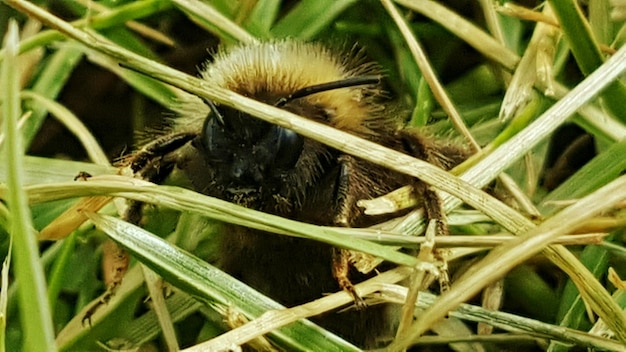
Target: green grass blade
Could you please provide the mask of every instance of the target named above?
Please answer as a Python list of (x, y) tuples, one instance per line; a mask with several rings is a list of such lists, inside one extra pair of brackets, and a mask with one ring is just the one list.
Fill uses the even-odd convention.
[[(95, 177), (86, 182), (68, 182), (56, 184), (36, 185), (26, 188), (30, 194), (30, 199), (33, 204), (62, 199), (98, 195), (114, 195), (136, 200), (147, 203), (164, 206), (181, 211), (197, 213), (218, 220), (266, 231), (306, 238), (326, 243), (343, 248), (348, 248), (370, 254), (400, 265), (415, 266), (421, 262), (414, 257), (400, 252), (392, 248), (367, 241), (349, 237), (331, 228), (307, 224), (246, 208), (217, 198), (207, 196), (184, 188), (152, 184), (132, 178), (117, 176), (106, 176), (98, 181)], [(0, 185), (0, 196), (6, 193), (6, 189)]]
[[(77, 27), (83, 27), (88, 26), (92, 29), (102, 29), (117, 26), (131, 20), (137, 19), (152, 15), (165, 10), (171, 7), (171, 3), (160, 0), (146, 0), (129, 3), (113, 9), (105, 13), (98, 14), (85, 19), (80, 19), (71, 23)], [(33, 49), (45, 46), (56, 41), (65, 39), (65, 36), (54, 30), (45, 30), (22, 41), (19, 50), (20, 54)], [(0, 62), (4, 57), (4, 51), (0, 49)]]
[[(24, 175), (21, 182), (25, 185), (29, 185), (71, 181), (82, 171), (94, 175), (115, 174), (117, 169), (113, 167), (109, 167), (90, 163), (67, 160), (46, 158), (30, 156), (26, 156), (23, 165)], [(9, 172), (10, 172), (7, 155), (0, 155), (0, 182), (7, 182)]]
[(62, 288), (62, 284), (64, 279), (64, 275), (72, 269), (68, 265), (70, 262), (70, 257), (75, 249), (76, 239), (76, 233), (73, 233), (62, 242), (62, 249), (55, 261), (51, 270), (47, 295), (51, 311), (54, 312), (55, 310), (57, 300)]
[(46, 295), (46, 285), (30, 214), (27, 198), (23, 186), (23, 150), (21, 136), (17, 128), (17, 122), (20, 115), (20, 107), (18, 77), (18, 72), (15, 68), (19, 66), (19, 61), (17, 56), (18, 48), (18, 27), (16, 22), (10, 22), (9, 29), (3, 44), (6, 49), (6, 57), (2, 65), (2, 110), (4, 122), (3, 127), (6, 137), (4, 152), (7, 156), (8, 166), (7, 186), (9, 190), (6, 200), (10, 210), (10, 232), (14, 242), (13, 253), (16, 280), (21, 282), (18, 298), (20, 303), (21, 322), (24, 335), (25, 351), (55, 351), (54, 337), (52, 319)]
[(274, 0), (261, 0), (256, 3), (251, 13), (246, 22), (246, 27), (260, 38), (271, 38), (270, 30), (275, 21), (280, 9), (280, 1)]
[[(592, 33), (588, 22), (583, 16), (582, 12), (574, 0), (551, 0), (549, 2), (552, 6), (556, 15), (560, 22), (562, 31), (583, 74), (588, 75), (601, 66), (604, 61), (602, 53)], [(619, 80), (610, 85), (602, 95), (603, 101), (608, 109), (617, 117), (622, 121), (626, 123), (626, 112), (624, 109), (624, 102), (626, 99), (626, 87)]]
[(602, 153), (593, 159), (558, 187), (545, 197), (539, 207), (540, 211), (547, 216), (557, 211), (558, 207), (555, 202), (560, 201), (576, 199), (588, 194), (619, 176), (626, 168), (626, 143), (626, 139), (614, 144)]
[[(269, 310), (279, 309), (283, 307), (254, 290), (207, 263), (195, 257), (140, 228), (113, 217), (94, 214), (89, 216), (99, 228), (103, 230), (116, 241), (120, 243), (143, 263), (172, 283), (186, 292), (206, 301), (226, 306), (234, 305), (249, 317), (256, 317)], [(290, 350), (311, 350), (312, 346), (318, 351), (343, 351), (358, 350), (353, 346), (309, 322), (299, 321), (280, 330), (274, 334), (280, 341), (287, 344)]]
[(22, 91), (21, 96), (25, 99), (31, 99), (38, 102), (43, 107), (57, 118), (67, 129), (71, 131), (74, 135), (81, 143), (90, 159), (95, 163), (106, 166), (110, 165), (108, 158), (95, 138), (89, 130), (78, 117), (62, 105), (53, 100), (48, 99), (40, 95), (26, 91)]
[(333, 0), (305, 0), (300, 2), (285, 16), (274, 26), (271, 31), (274, 37), (282, 38), (285, 37), (292, 37), (296, 36), (302, 39), (310, 39), (314, 37), (324, 28), (334, 21), (344, 10), (353, 5), (357, 1), (351, 0), (343, 0), (339, 1)]
[(213, 33), (217, 36), (226, 40), (248, 43), (257, 41), (254, 37), (228, 17), (221, 13), (214, 7), (209, 4), (204, 2), (185, 0), (173, 0), (172, 2), (183, 11), (196, 23), (202, 27)]
[[(584, 322), (588, 320), (587, 309), (584, 301), (574, 283), (570, 279), (564, 288), (561, 300), (558, 305), (557, 321), (559, 325), (574, 329), (582, 329), (586, 330), (589, 328), (584, 326)], [(597, 246), (587, 246), (582, 252), (580, 256), (581, 262), (597, 277), (601, 277), (605, 275), (609, 265), (608, 251), (604, 248)], [(552, 342), (548, 350), (550, 352), (570, 351), (570, 349), (558, 343)]]
[[(52, 55), (45, 65), (37, 79), (32, 86), (31, 90), (39, 95), (47, 98), (53, 100), (57, 98), (75, 68), (83, 57), (83, 53), (75, 47), (67, 46), (60, 49)], [(46, 117), (48, 112), (42, 104), (29, 104), (25, 107), (33, 112), (23, 127), (24, 145), (26, 150), (38, 133)]]

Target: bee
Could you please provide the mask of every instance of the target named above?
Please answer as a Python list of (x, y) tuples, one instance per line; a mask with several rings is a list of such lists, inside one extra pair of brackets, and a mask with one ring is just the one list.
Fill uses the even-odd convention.
[[(128, 156), (124, 162), (138, 176), (157, 183), (164, 181), (174, 169), (179, 169), (187, 176), (196, 191), (253, 209), (316, 225), (352, 227), (366, 227), (385, 220), (385, 216), (367, 216), (357, 204), (359, 200), (376, 198), (410, 183), (423, 200), (428, 217), (444, 221), (436, 193), (418, 180), (341, 152), (285, 128), (270, 124), (233, 108), (207, 101), (209, 114), (192, 113), (176, 118), (170, 130)], [(386, 96), (380, 86), (381, 69), (375, 64), (368, 62), (358, 50), (341, 55), (321, 44), (288, 40), (241, 45), (219, 52), (201, 68), (200, 74), (207, 82), (422, 159), (448, 170), (466, 158), (461, 148), (435, 140), (415, 129), (404, 129), (402, 114)], [(360, 309), (328, 314), (313, 320), (350, 341), (367, 348), (379, 347), (382, 340), (393, 338), (392, 318), (386, 305), (366, 307), (354, 290), (352, 283), (361, 281), (372, 275), (359, 273), (351, 267), (347, 251), (311, 240), (274, 235), (236, 225), (227, 225), (219, 237), (220, 257), (217, 266), (285, 306), (293, 306), (319, 298), (324, 294), (343, 289), (353, 294)], [(129, 221), (139, 223), (141, 216), (141, 203), (132, 203), (126, 216)]]

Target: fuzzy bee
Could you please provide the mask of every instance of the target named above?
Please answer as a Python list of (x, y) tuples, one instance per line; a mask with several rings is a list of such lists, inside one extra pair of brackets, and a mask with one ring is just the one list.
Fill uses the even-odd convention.
[[(154, 182), (161, 182), (176, 168), (184, 172), (196, 191), (254, 209), (312, 224), (351, 227), (366, 227), (386, 218), (366, 216), (357, 205), (358, 200), (374, 198), (411, 183), (423, 200), (428, 218), (443, 219), (436, 194), (418, 180), (340, 152), (312, 139), (305, 138), (288, 129), (270, 124), (233, 108), (207, 101), (209, 114), (189, 114), (175, 119), (171, 129), (126, 158), (125, 162), (138, 176)], [(212, 84), (423, 159), (448, 170), (466, 157), (460, 149), (422, 136), (419, 131), (402, 128), (403, 120), (399, 111), (384, 97), (379, 84), (380, 70), (377, 65), (366, 62), (358, 51), (340, 55), (319, 44), (285, 40), (239, 46), (220, 52), (201, 69), (201, 77)], [(377, 347), (384, 340), (393, 336), (392, 321), (386, 305), (366, 307), (351, 285), (368, 277), (352, 269), (346, 251), (310, 240), (274, 235), (235, 225), (228, 225), (219, 239), (221, 249), (218, 267), (288, 307), (319, 298), (326, 293), (344, 289), (353, 294), (360, 309), (316, 318), (316, 322), (363, 347)], [(133, 203), (127, 214), (128, 221), (138, 223), (141, 215), (141, 203)]]

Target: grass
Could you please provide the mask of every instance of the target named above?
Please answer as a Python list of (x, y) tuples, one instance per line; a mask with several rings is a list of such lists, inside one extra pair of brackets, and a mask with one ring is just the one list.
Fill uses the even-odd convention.
[[(203, 261), (215, 254), (210, 239), (222, 220), (284, 235), (307, 237), (367, 253), (401, 265), (437, 271), (436, 265), (371, 240), (367, 232), (307, 225), (242, 208), (176, 186), (147, 184), (115, 174), (96, 139), (89, 134), (77, 116), (57, 101), (84, 58), (113, 73), (136, 91), (130, 127), (146, 128), (147, 101), (158, 104), (160, 111), (171, 109), (174, 101), (188, 99), (178, 88), (292, 129), (343, 151), (414, 176), (445, 192), (445, 207), (452, 214), (454, 234), (475, 236), (477, 244), (496, 229), (518, 236), (498, 246), (468, 251), (477, 259), (460, 271), (449, 291), (437, 297), (421, 292), (415, 304), (421, 312), (389, 348), (399, 351), (416, 342), (452, 346), (457, 350), (493, 350), (523, 340), (532, 348), (556, 351), (566, 349), (568, 344), (612, 350), (626, 350), (626, 323), (621, 292), (606, 277), (610, 265), (624, 278), (623, 214), (620, 206), (625, 198), (623, 138), (626, 134), (620, 103), (625, 93), (620, 77), (626, 59), (618, 44), (623, 21), (606, 22), (612, 7), (608, 1), (591, 2), (584, 13), (571, 1), (557, 0), (531, 14), (560, 22), (561, 28), (516, 18), (528, 13), (508, 6), (504, 16), (486, 1), (475, 6), (484, 14), (477, 19), (432, 1), (365, 2), (304, 0), (287, 7), (276, 1), (243, 2), (237, 9), (230, 2), (148, 1), (117, 3), (109, 10), (67, 1), (64, 11), (78, 18), (71, 25), (26, 1), (4, 1), (19, 12), (1, 11), (2, 23), (19, 16), (23, 34), (29, 26), (27, 19), (39, 19), (46, 27), (19, 41), (10, 33), (1, 52), (3, 129), (0, 195), (9, 209), (2, 212), (6, 255), (11, 234), (14, 241), (10, 288), (1, 290), (8, 300), (6, 328), (1, 333), (7, 350), (94, 350), (103, 343), (122, 343), (118, 348), (147, 345), (209, 350), (240, 344), (271, 331), (270, 340), (286, 350), (357, 350), (354, 346), (301, 319), (348, 304), (349, 296), (341, 291), (304, 306), (287, 310)], [(180, 23), (181, 18), (227, 45), (279, 37), (329, 41), (357, 42), (387, 71), (389, 91), (413, 110), (411, 124), (427, 128), (475, 147), (477, 153), (452, 173), (355, 137), (209, 85), (170, 66), (161, 48), (168, 41), (149, 27), (159, 23)], [(153, 299), (155, 310), (145, 308), (142, 270), (135, 264), (112, 300), (95, 314), (88, 329), (81, 320), (104, 286), (98, 277), (102, 231), (124, 245), (136, 260), (164, 278), (175, 294), (164, 300)], [(143, 230), (115, 218), (117, 204), (110, 203), (57, 245), (41, 245), (41, 261), (35, 245), (17, 242), (46, 227), (80, 197), (104, 196), (138, 199), (152, 204)], [(549, 162), (547, 140), (562, 126), (573, 122), (594, 137), (597, 155), (554, 189), (546, 189), (541, 181), (542, 170)], [(48, 111), (79, 138), (91, 162), (21, 156), (40, 136)], [(394, 284), (413, 274), (402, 266), (359, 285), (361, 290), (391, 301), (412, 293)], [(415, 246), (398, 234), (418, 234), (424, 229), (422, 212), (416, 211), (398, 220), (375, 227), (377, 236), (401, 246)], [(603, 242), (564, 247), (553, 242), (576, 231), (606, 233)], [(222, 335), (222, 312), (234, 307), (252, 323)], [(482, 190), (497, 178), (518, 198), (505, 204)], [(490, 293), (485, 296), (501, 304), (479, 306), (472, 298), (496, 282), (504, 282), (506, 294)], [(24, 89), (18, 96), (14, 68), (18, 50), (31, 67), (20, 78)], [(499, 329), (491, 338), (475, 335), (473, 322), (485, 323)], [(464, 219), (457, 207), (464, 202), (487, 216)], [(449, 248), (451, 263), (468, 263), (462, 247)], [(88, 182), (72, 182), (80, 170), (96, 176)], [(31, 114), (17, 127), (19, 99), (23, 99), (22, 110)], [(162, 284), (151, 278), (149, 291), (157, 297)], [(611, 328), (613, 340), (589, 334)], [(176, 321), (178, 334), (160, 334), (160, 330), (169, 331)], [(602, 318), (598, 323), (589, 320), (587, 310)], [(141, 73), (119, 68), (119, 61)], [(599, 48), (615, 49), (611, 56)], [(420, 337), (432, 330), (438, 336)]]

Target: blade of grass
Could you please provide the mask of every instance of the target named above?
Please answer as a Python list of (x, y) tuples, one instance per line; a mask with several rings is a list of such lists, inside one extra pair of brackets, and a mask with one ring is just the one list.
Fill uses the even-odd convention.
[(532, 316), (537, 318), (538, 320), (550, 322), (554, 320), (559, 303), (559, 299), (556, 293), (544, 279), (531, 267), (527, 265), (521, 265), (509, 272), (506, 277), (506, 283), (505, 292), (507, 292), (507, 300), (512, 299)]
[[(38, 76), (37, 80), (32, 85), (31, 90), (37, 94), (52, 100), (56, 99), (65, 85), (74, 69), (83, 57), (83, 53), (75, 48), (66, 46), (61, 48), (50, 57)], [(39, 131), (47, 115), (48, 111), (40, 104), (26, 104), (25, 109), (31, 110), (32, 114), (26, 122), (22, 130), (24, 138), (24, 150), (27, 150)]]
[(414, 59), (430, 88), (432, 93), (437, 101), (446, 113), (458, 132), (465, 138), (472, 151), (479, 151), (480, 147), (476, 142), (469, 131), (455, 105), (443, 87), (430, 63), (426, 54), (421, 45), (418, 41), (416, 35), (412, 32), (391, 0), (381, 0), (382, 4), (398, 27), (406, 42)]
[[(587, 346), (591, 348), (595, 347), (600, 350), (621, 351), (626, 351), (626, 347), (620, 342), (603, 337), (596, 336), (592, 334), (545, 323), (540, 321), (500, 311), (496, 311), (464, 303), (462, 303), (455, 310), (448, 312), (449, 316), (461, 319), (490, 325), (502, 330), (514, 333), (524, 332), (530, 335), (543, 338), (548, 337), (567, 343), (572, 343), (583, 346)], [(381, 290), (381, 297), (389, 301), (400, 304), (404, 302), (407, 292), (407, 288), (394, 285), (385, 285)], [(416, 314), (423, 314), (424, 310), (434, 305), (439, 297), (427, 292), (420, 292), (416, 306), (418, 309)]]
[[(109, 167), (90, 163), (30, 156), (26, 156), (24, 160), (23, 169), (25, 171), (22, 180), (23, 185), (45, 184), (47, 183), (62, 182), (72, 180), (82, 171), (94, 175), (116, 174), (117, 169), (113, 167)], [(0, 182), (7, 182), (9, 170), (8, 158), (4, 155), (0, 155)]]
[[(333, 294), (325, 296), (314, 301), (280, 311), (269, 311), (256, 319), (211, 340), (183, 350), (187, 352), (218, 351), (228, 349), (232, 344), (239, 345), (246, 342), (255, 337), (260, 336), (278, 327), (293, 323), (298, 320), (310, 317), (351, 303), (354, 301), (346, 291), (340, 291)], [(379, 290), (382, 285), (392, 284), (406, 279), (412, 270), (405, 267), (399, 267), (382, 273), (372, 278), (355, 285), (356, 290), (360, 296), (364, 297)]]
[(192, 19), (196, 23), (222, 39), (245, 43), (252, 43), (258, 40), (229, 18), (225, 16), (212, 6), (207, 3), (198, 1), (182, 0), (173, 0), (172, 2)]
[(602, 44), (610, 45), (615, 37), (617, 28), (623, 24), (611, 19), (611, 11), (614, 6), (613, 1), (607, 0), (603, 0), (599, 1), (594, 1), (589, 3), (588, 12), (589, 10), (589, 21), (592, 32), (599, 42)]
[(257, 1), (251, 14), (246, 20), (246, 27), (259, 38), (271, 38), (270, 30), (275, 21), (280, 9), (281, 2), (277, 0), (260, 0), (262, 1)]
[[(87, 48), (82, 48), (83, 52), (86, 52), (88, 58), (96, 64), (115, 74), (131, 86), (136, 90), (157, 103), (166, 108), (171, 108), (174, 103), (180, 100), (180, 91), (168, 85), (141, 74), (121, 68), (118, 63), (111, 59)], [(129, 43), (129, 38), (126, 38), (125, 42)]]
[[(125, 5), (112, 9), (107, 12), (92, 16), (87, 19), (81, 19), (70, 23), (77, 27), (83, 27), (88, 26), (93, 29), (100, 29), (114, 27), (124, 22), (149, 16), (171, 8), (171, 3), (160, 0), (142, 0), (144, 1), (131, 2)], [(21, 42), (19, 50), (20, 54), (38, 47), (43, 47), (57, 41), (64, 39), (64, 35), (55, 30), (45, 30)], [(0, 49), (0, 62), (4, 57), (4, 51)]]
[[(397, 251), (391, 248), (366, 241), (347, 237), (331, 228), (307, 224), (246, 208), (183, 188), (178, 187), (157, 185), (130, 177), (118, 176), (106, 176), (104, 177), (93, 177), (84, 182), (68, 182), (56, 184), (35, 185), (24, 188), (30, 195), (30, 200), (32, 204), (60, 199), (108, 194), (164, 206), (181, 211), (194, 212), (218, 220), (266, 231), (318, 240), (339, 247), (348, 248), (371, 254), (397, 264), (411, 266), (421, 263), (412, 256)], [(4, 195), (7, 190), (0, 185), (0, 197)]]
[(558, 210), (557, 201), (569, 200), (576, 199), (588, 194), (617, 177), (626, 169), (626, 158), (622, 157), (626, 154), (626, 139), (614, 144), (586, 164), (579, 170), (544, 198), (538, 207), (545, 216), (552, 214)]
[[(218, 303), (225, 306), (234, 305), (249, 317), (256, 317), (269, 310), (284, 309), (282, 306), (205, 262), (197, 258), (138, 227), (125, 222), (117, 218), (92, 213), (88, 215), (93, 222), (115, 240), (123, 245), (138, 259), (178, 287), (206, 301)], [(340, 351), (359, 350), (353, 346), (307, 321), (299, 321), (274, 333), (276, 337), (290, 346), (292, 350), (309, 350), (313, 347), (319, 351)]]
[[(535, 27), (530, 41), (509, 83), (503, 99), (499, 118), (503, 121), (508, 121), (520, 110), (532, 101), (539, 99), (534, 90), (534, 85), (538, 77), (538, 62), (540, 44), (547, 42), (553, 45), (556, 41), (558, 31), (555, 28), (543, 23), (538, 23)], [(544, 13), (550, 16), (551, 12), (549, 6), (545, 6)]]
[(136, 266), (131, 268), (127, 273), (117, 292), (106, 305), (97, 310), (91, 317), (91, 323), (87, 327), (84, 320), (86, 314), (92, 308), (94, 303), (99, 302), (99, 297), (93, 301), (81, 302), (82, 309), (74, 315), (72, 319), (63, 326), (55, 341), (60, 351), (93, 351), (102, 350), (96, 346), (111, 336), (124, 336), (127, 325), (119, 323), (129, 321), (136, 312), (137, 305), (145, 296), (143, 288), (144, 281), (140, 268)]
[[(565, 286), (558, 307), (557, 321), (559, 325), (574, 329), (579, 329), (584, 328), (583, 323), (588, 319), (586, 306), (585, 302), (573, 282), (570, 279)], [(607, 271), (609, 264), (609, 251), (599, 246), (586, 246), (579, 257), (581, 261), (596, 277), (603, 277)], [(563, 352), (571, 350), (560, 344), (551, 341), (548, 352)]]
[[(154, 311), (151, 310), (130, 322), (123, 336), (123, 338), (129, 341), (132, 346), (140, 346), (150, 342), (161, 334), (161, 329), (159, 325)], [(168, 297), (166, 301), (168, 311), (169, 311), (174, 322), (178, 322), (190, 315), (199, 311), (205, 305), (183, 291), (175, 288), (173, 294)]]
[(336, 0), (305, 0), (297, 3), (290, 12), (280, 19), (271, 30), (272, 35), (277, 38), (292, 37), (297, 37), (301, 39), (311, 39), (317, 35), (320, 31), (334, 21), (346, 9), (357, 2), (353, 0), (334, 1)]
[(152, 305), (151, 306), (157, 317), (161, 330), (162, 335), (168, 351), (174, 352), (179, 350), (179, 346), (172, 318), (167, 308), (163, 291), (163, 287), (164, 283), (157, 273), (153, 271), (145, 265), (141, 265), (142, 270), (149, 293)]
[(30, 210), (23, 186), (23, 149), (21, 135), (17, 128), (17, 122), (20, 115), (20, 107), (17, 68), (19, 64), (17, 55), (18, 51), (18, 27), (16, 22), (11, 21), (4, 42), (6, 56), (2, 66), (2, 96), (3, 130), (6, 135), (6, 142), (4, 147), (8, 162), (8, 171), (7, 186), (10, 190), (7, 196), (6, 200), (10, 210), (10, 232), (14, 242), (13, 250), (16, 280), (21, 281), (21, 288), (18, 295), (22, 328), (24, 332), (24, 342), (25, 350), (32, 351), (55, 351), (54, 334), (51, 315), (46, 295), (46, 288), (45, 279), (31, 220)]
[(62, 288), (64, 277), (69, 270), (70, 257), (75, 249), (76, 243), (76, 234), (74, 233), (62, 242), (62, 247), (61, 251), (53, 264), (50, 275), (47, 295), (51, 312), (55, 312), (55, 307)]
[[(591, 31), (589, 24), (583, 15), (581, 10), (574, 0), (550, 0), (549, 3), (551, 4), (555, 14), (559, 20), (561, 29), (571, 48), (572, 53), (584, 75), (589, 75), (605, 62), (602, 53)], [(626, 99), (626, 87), (619, 81), (615, 81), (608, 87), (602, 95), (603, 101), (612, 114), (618, 118), (623, 122), (626, 122), (626, 112), (623, 107), (623, 103)]]
[[(3, 261), (2, 268), (0, 272), (0, 327), (0, 352), (6, 352), (7, 337), (7, 333), (6, 329), (7, 325), (8, 314), (9, 288), (9, 278), (11, 259), (11, 254), (13, 242), (11, 238), (10, 240), (8, 253)], [(8, 222), (9, 213), (8, 209), (2, 204), (0, 204), (0, 227), (8, 231), (9, 230), (7, 220)]]
[(26, 99), (31, 99), (37, 101), (44, 108), (52, 114), (67, 128), (72, 132), (77, 139), (79, 139), (85, 150), (92, 161), (96, 164), (106, 166), (110, 165), (108, 158), (95, 138), (84, 124), (70, 111), (62, 105), (41, 95), (27, 91), (22, 91), (21, 96)]
[[(575, 199), (586, 195), (615, 178), (626, 168), (626, 160), (622, 157), (626, 151), (626, 139), (613, 145), (593, 159), (567, 180), (544, 198), (540, 207), (546, 216), (555, 212), (559, 209), (554, 202), (561, 200)], [(560, 325), (572, 328), (580, 328), (583, 321), (587, 320), (587, 312), (584, 301), (571, 280), (565, 287), (563, 295), (559, 304), (559, 313), (558, 317)], [(582, 263), (597, 277), (603, 276), (606, 272), (608, 265), (608, 252), (606, 248), (595, 246), (587, 246), (579, 256)], [(553, 342), (548, 349), (554, 352), (567, 350), (561, 345)]]
[[(66, 10), (71, 11), (75, 14), (76, 17), (84, 17), (88, 14), (88, 20), (92, 23), (95, 16), (104, 13), (108, 13), (112, 11), (118, 11), (119, 8), (125, 8), (128, 3), (124, 4), (118, 3), (109, 3), (109, 6), (119, 5), (115, 8), (106, 6), (89, 0), (72, 0), (74, 1), (64, 3)], [(177, 44), (172, 39), (157, 29), (153, 29), (150, 27), (134, 20), (129, 20), (124, 22), (124, 26), (147, 39), (168, 46), (173, 47)], [(172, 5), (166, 2), (152, 3), (158, 6), (162, 6), (167, 9)], [(151, 15), (153, 15), (160, 10), (149, 9)], [(142, 5), (144, 6), (150, 1), (141, 1)], [(133, 16), (137, 14), (137, 11), (131, 11)], [(119, 28), (122, 26), (117, 26), (115, 27)]]
[(395, 2), (421, 14), (431, 19), (461, 38), (470, 45), (487, 57), (499, 63), (508, 70), (513, 70), (521, 59), (512, 51), (508, 49), (491, 36), (456, 13), (450, 10), (438, 2), (427, 0), (418, 1), (400, 0), (396, 0)]
[[(484, 285), (477, 285), (477, 281), (491, 282), (500, 277), (515, 266), (517, 262), (511, 258), (525, 260), (547, 247), (547, 241), (579, 225), (583, 220), (610, 208), (626, 198), (626, 176), (622, 176), (571, 206), (545, 221), (537, 227), (518, 239), (507, 243), (493, 250), (482, 260), (457, 279), (450, 290), (441, 295), (439, 299), (428, 309), (422, 312), (406, 337), (395, 341), (389, 347), (389, 351), (400, 351), (407, 347), (418, 337), (428, 330), (428, 327), (435, 323), (462, 302), (476, 295)], [(603, 312), (603, 316), (614, 321), (606, 321), (615, 332), (619, 339), (623, 341), (622, 330), (623, 326), (616, 326), (616, 321), (624, 321), (625, 317), (621, 309), (617, 307), (608, 314), (606, 310), (600, 309), (598, 302), (591, 299), (589, 288), (580, 289), (587, 302), (594, 305), (594, 311)], [(592, 277), (581, 284), (598, 282)], [(611, 309), (616, 305), (609, 296)], [(607, 292), (601, 285), (598, 291)], [(567, 273), (573, 277), (581, 273)]]

